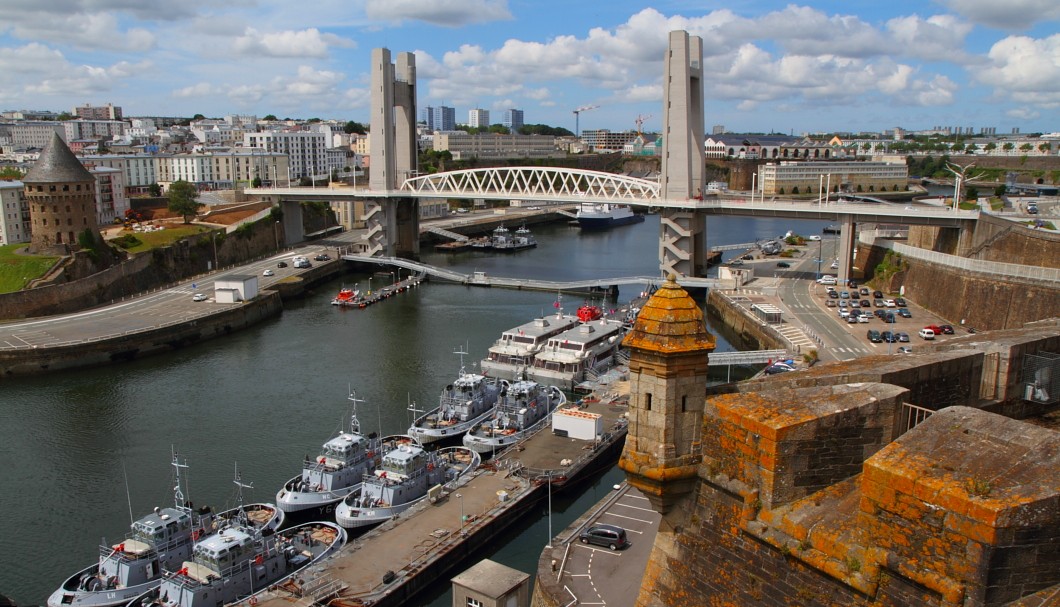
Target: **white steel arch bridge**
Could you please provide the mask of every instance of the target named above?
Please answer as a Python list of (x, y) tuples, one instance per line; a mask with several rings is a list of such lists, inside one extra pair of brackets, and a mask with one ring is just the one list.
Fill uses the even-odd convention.
[(409, 178), (401, 185), (401, 191), (420, 197), (478, 198), (500, 200), (520, 199), (547, 202), (569, 202), (584, 199), (588, 201), (649, 205), (657, 203), (660, 197), (659, 183), (643, 179), (590, 170), (555, 167), (495, 167), (452, 171)]

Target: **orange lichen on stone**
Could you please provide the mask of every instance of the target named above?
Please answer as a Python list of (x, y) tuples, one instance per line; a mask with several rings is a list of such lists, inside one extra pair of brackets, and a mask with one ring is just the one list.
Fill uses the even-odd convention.
[(633, 328), (622, 341), (624, 346), (653, 352), (666, 353), (713, 351), (716, 346), (716, 339), (707, 331), (702, 312), (698, 305), (685, 290), (676, 283), (675, 277), (671, 275), (642, 307)]

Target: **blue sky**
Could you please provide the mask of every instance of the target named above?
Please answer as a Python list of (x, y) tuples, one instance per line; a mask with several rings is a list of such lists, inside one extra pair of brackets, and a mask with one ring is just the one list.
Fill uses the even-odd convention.
[(374, 47), (417, 53), (419, 105), (455, 106), (458, 123), (466, 121), (469, 108), (491, 109), (491, 122), (499, 122), (504, 108), (524, 109), (526, 121), (574, 128), (573, 108), (600, 106), (581, 115), (580, 128), (631, 129), (642, 115), (646, 131), (660, 126), (662, 58), (669, 30), (684, 29), (704, 38), (706, 125), (724, 125), (731, 131), (796, 132), (920, 129), (942, 126), (996, 127), (999, 132), (1060, 132), (1060, 3), (1056, 0), (928, 0), (780, 2), (757, 0), (735, 3), (683, 0), (647, 4), (616, 0), (315, 0), (304, 4), (285, 0), (5, 0), (0, 27), (0, 108), (68, 110), (81, 103), (121, 105), (126, 115), (221, 116), (232, 113), (367, 121), (369, 56)]

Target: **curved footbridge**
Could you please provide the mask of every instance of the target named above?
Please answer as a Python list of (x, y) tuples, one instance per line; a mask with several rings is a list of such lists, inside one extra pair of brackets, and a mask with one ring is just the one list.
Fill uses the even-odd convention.
[[(638, 276), (592, 279), (566, 282), (521, 278), (499, 277), (482, 272), (462, 273), (398, 257), (390, 257), (355, 254), (341, 254), (340, 258), (346, 261), (403, 268), (419, 274), (457, 283), (476, 286), (509, 288), (525, 290), (560, 291), (568, 292), (605, 291), (621, 285), (645, 285), (662, 282), (661, 277)], [(721, 282), (715, 279), (687, 277), (681, 276), (677, 280), (684, 288), (717, 288)]]

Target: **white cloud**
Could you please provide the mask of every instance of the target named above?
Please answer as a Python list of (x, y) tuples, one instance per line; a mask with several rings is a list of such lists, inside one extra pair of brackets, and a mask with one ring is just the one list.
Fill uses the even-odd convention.
[(951, 10), (968, 19), (983, 26), (1007, 30), (1025, 30), (1037, 23), (1060, 20), (1060, 4), (1054, 0), (1005, 0), (1001, 2), (994, 0), (943, 0), (944, 4)]
[(315, 28), (297, 31), (261, 32), (249, 27), (233, 43), (233, 50), (238, 54), (246, 56), (288, 57), (299, 58), (323, 58), (327, 56), (329, 47), (334, 46), (348, 48), (355, 46), (353, 41), (331, 34), (321, 32)]
[(172, 96), (179, 98), (189, 98), (213, 96), (218, 94), (219, 90), (212, 84), (204, 82), (199, 83), (178, 89), (172, 92)]
[(0, 86), (9, 98), (40, 96), (75, 95), (82, 96), (86, 93), (109, 91), (120, 82), (149, 72), (153, 65), (149, 62), (132, 63), (120, 61), (108, 66), (88, 65), (75, 65), (69, 62), (61, 52), (39, 43), (32, 43), (20, 47), (6, 48), (0, 46)]
[(6, 12), (4, 18), (8, 22), (12, 35), (20, 39), (44, 41), (73, 46), (80, 49), (93, 50), (143, 52), (153, 48), (157, 42), (153, 33), (143, 28), (122, 28), (116, 16), (108, 13), (82, 13), (57, 15), (44, 19), (40, 19), (40, 11), (13, 16)]
[(925, 20), (915, 15), (891, 19), (885, 25), (901, 55), (935, 61), (951, 61), (959, 63), (967, 63), (972, 60), (963, 49), (964, 41), (973, 29), (971, 24), (950, 15), (941, 15), (933, 16)]
[(994, 43), (988, 54), (991, 66), (974, 71), (974, 77), (979, 81), (995, 88), (995, 94), (1002, 96), (1009, 95), (1018, 102), (1047, 108), (1060, 107), (1060, 34), (1055, 34), (1047, 38), (1035, 39), (1023, 36), (1011, 36)]
[(1021, 120), (1036, 120), (1041, 116), (1041, 112), (1027, 108), (1014, 108), (1004, 112), (1007, 116)]
[(421, 0), (366, 0), (365, 11), (370, 19), (398, 22), (408, 20), (420, 21), (446, 27), (459, 27), (471, 24), (485, 23), (513, 19), (505, 0), (432, 0), (428, 2)]

